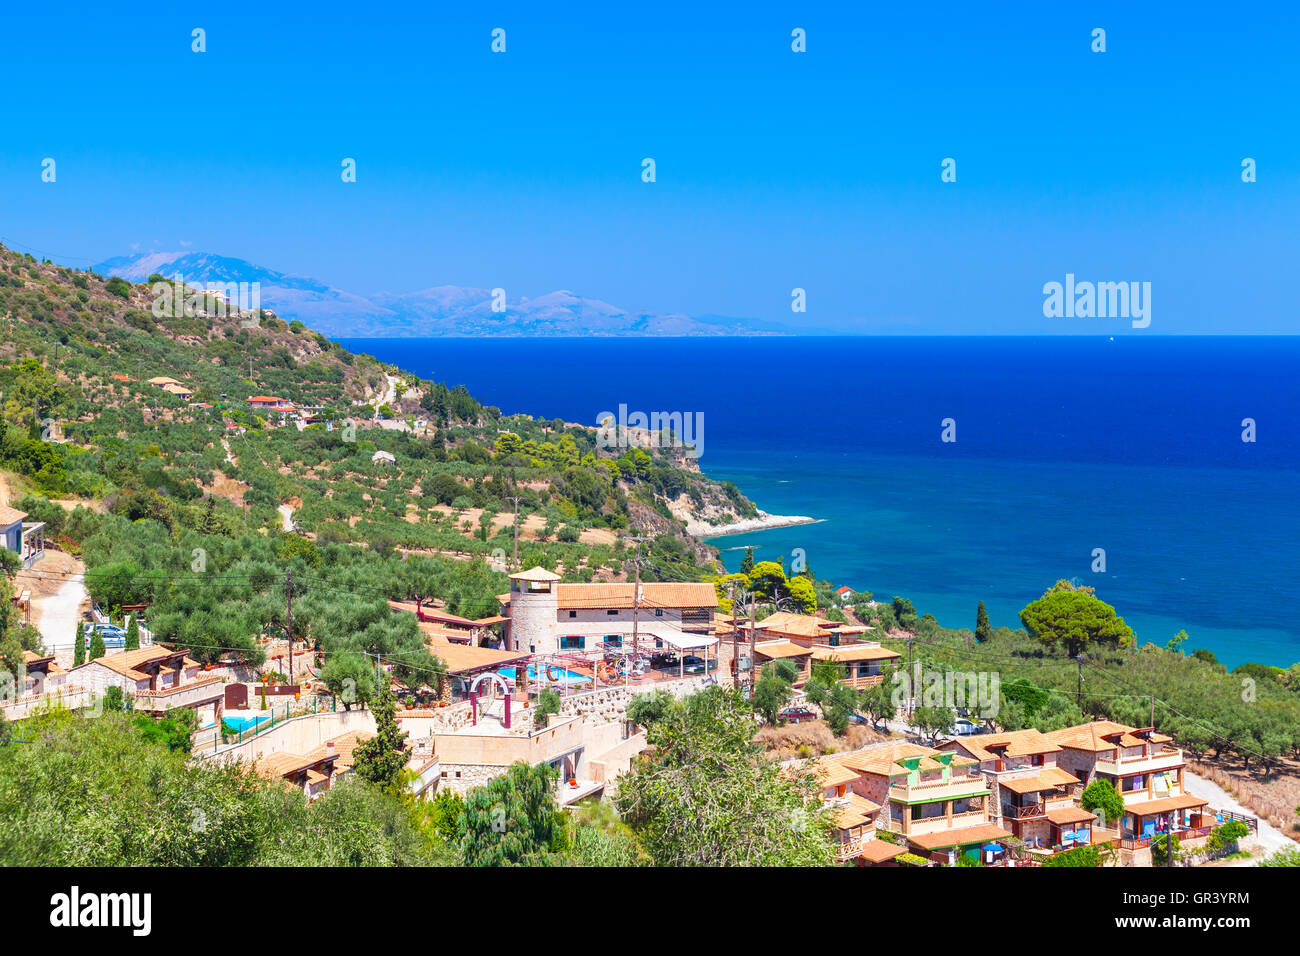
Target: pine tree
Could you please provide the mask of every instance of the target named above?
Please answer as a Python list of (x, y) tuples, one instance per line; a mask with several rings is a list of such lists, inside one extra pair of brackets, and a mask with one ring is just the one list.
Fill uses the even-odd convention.
[(95, 630), (92, 637), (88, 656), (91, 662), (106, 655), (106, 648), (100, 630)]
[(125, 642), (124, 646), (126, 650), (131, 650), (138, 649), (140, 645), (139, 637), (138, 614), (132, 614), (126, 630)]
[(752, 572), (755, 564), (754, 557), (754, 551), (752, 547), (747, 548), (739, 569), (741, 573), (748, 575)]
[(377, 731), (376, 736), (357, 745), (354, 751), (354, 770), (360, 777), (389, 790), (396, 790), (400, 783), (402, 772), (408, 760), (403, 748), (407, 735), (399, 729), (395, 715), (396, 709), (395, 698), (388, 679), (382, 679), (380, 692), (372, 707)]
[(86, 653), (84, 626), (81, 621), (77, 621), (76, 626), (76, 635), (74, 641), (74, 666), (79, 666), (85, 663)]
[(980, 601), (978, 605), (977, 614), (977, 621), (975, 631), (976, 642), (982, 643), (988, 640), (991, 636), (991, 628), (984, 602)]

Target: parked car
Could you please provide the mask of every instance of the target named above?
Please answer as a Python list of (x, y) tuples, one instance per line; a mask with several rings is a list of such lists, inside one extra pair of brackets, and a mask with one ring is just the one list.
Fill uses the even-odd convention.
[(958, 717), (949, 733), (953, 736), (965, 736), (981, 734), (985, 732), (981, 724), (966, 718)]
[(781, 720), (796, 723), (816, 719), (817, 715), (812, 711), (808, 709), (800, 707), (789, 707), (779, 712), (778, 717)]
[(670, 652), (657, 652), (651, 656), (651, 666), (658, 668), (676, 668), (679, 662), (677, 654)]
[[(695, 655), (688, 655), (683, 660), (683, 664), (682, 668), (685, 673), (694, 674), (701, 674), (705, 673), (705, 660)], [(707, 671), (717, 670), (717, 659), (709, 659), (707, 663)]]
[(97, 632), (106, 648), (121, 648), (125, 646), (126, 631), (121, 627), (107, 623), (94, 623), (85, 628), (84, 633), (87, 646)]

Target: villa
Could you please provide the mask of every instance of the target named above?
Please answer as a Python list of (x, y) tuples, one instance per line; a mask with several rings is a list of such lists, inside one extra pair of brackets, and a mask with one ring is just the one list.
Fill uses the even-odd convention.
[(45, 522), (23, 522), (28, 514), (0, 504), (0, 547), (11, 551), (20, 556), (23, 568), (27, 569), (44, 557), (45, 547), (44, 531)]
[(712, 634), (712, 615), (719, 602), (713, 585), (706, 582), (643, 583), (634, 601), (634, 583), (561, 583), (558, 574), (536, 567), (510, 575), (511, 593), (497, 596), (506, 617), (504, 646), (519, 652), (541, 655), (600, 652), (625, 653), (631, 650), (634, 619), (642, 653), (667, 646), (679, 652), (706, 652), (718, 642)]
[(261, 395), (256, 395), (248, 398), (248, 405), (254, 409), (269, 411), (291, 412), (295, 410), (293, 403), (285, 399), (273, 396)]
[(811, 666), (813, 658), (813, 649), (783, 639), (777, 640), (758, 641), (754, 646), (755, 664), (758, 669), (777, 660), (788, 660), (799, 670), (793, 686), (802, 686), (811, 675)]
[(882, 806), (855, 792), (853, 788), (863, 778), (861, 773), (848, 767), (838, 757), (826, 756), (818, 759), (813, 768), (821, 793), (821, 801), (835, 810), (835, 826), (838, 841), (836, 859), (841, 862), (851, 861), (860, 866), (881, 866), (896, 865), (895, 859), (908, 851), (906, 847), (880, 839), (876, 836), (877, 820)]
[(199, 711), (202, 724), (219, 719), (224, 700), (224, 685), (218, 676), (204, 676), (198, 662), (189, 658), (184, 649), (172, 650), (156, 644), (104, 656), (69, 670), (67, 680), (86, 689), (99, 697), (114, 685), (133, 698), (135, 709), (159, 714), (180, 706)]
[[(884, 678), (884, 668), (901, 658), (901, 653), (882, 647), (879, 642), (866, 640), (860, 637), (870, 629), (862, 625), (849, 625), (815, 616), (780, 611), (756, 623), (757, 631), (767, 638), (788, 642), (810, 649), (813, 661), (833, 661), (843, 664), (842, 681), (857, 690), (880, 683)], [(758, 657), (758, 641), (754, 650)]]
[(1079, 778), (1085, 786), (1097, 779), (1108, 779), (1124, 799), (1125, 813), (1121, 821), (1104, 821), (1107, 827), (1118, 826), (1122, 839), (1138, 844), (1147, 844), (1154, 835), (1168, 831), (1206, 830), (1203, 812), (1209, 801), (1192, 796), (1185, 788), (1185, 762), (1182, 750), (1172, 744), (1172, 738), (1148, 728), (1139, 729), (1108, 721), (1094, 722), (1051, 732), (1044, 736), (1062, 748), (1057, 763)]
[(1092, 843), (1092, 826), (1097, 817), (1077, 805), (1083, 785), (1078, 777), (1057, 765), (1058, 756), (1064, 749), (1035, 728), (1020, 731), (962, 737), (940, 744), (938, 749), (976, 760), (990, 787), (995, 823), (1010, 827), (1014, 836), (1036, 849), (1063, 849)]
[(892, 743), (840, 757), (839, 763), (860, 775), (853, 791), (882, 807), (875, 825), (903, 837), (917, 854), (942, 863), (955, 863), (959, 856), (975, 860), (1003, 852), (998, 842), (1014, 835), (990, 819), (989, 802), (991, 791), (975, 759), (911, 743)]

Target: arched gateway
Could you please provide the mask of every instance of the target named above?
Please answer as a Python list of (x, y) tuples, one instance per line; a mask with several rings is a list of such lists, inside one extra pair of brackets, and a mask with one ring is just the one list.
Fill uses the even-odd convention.
[(513, 695), (513, 690), (509, 682), (501, 675), (494, 671), (484, 671), (475, 677), (469, 687), (469, 697), (471, 704), (474, 725), (477, 725), (478, 709), (478, 694), (481, 684), (486, 680), (492, 680), (500, 689), (504, 704), (504, 727), (508, 730), (511, 726), (511, 699)]

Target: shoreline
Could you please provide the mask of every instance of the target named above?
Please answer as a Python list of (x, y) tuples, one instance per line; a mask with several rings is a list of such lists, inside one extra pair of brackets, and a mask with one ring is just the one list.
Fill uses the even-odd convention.
[(757, 531), (774, 529), (806, 524), (819, 523), (825, 519), (802, 516), (771, 515), (760, 510), (758, 517), (715, 527), (707, 526), (687, 527), (690, 533), (701, 539), (731, 536)]

